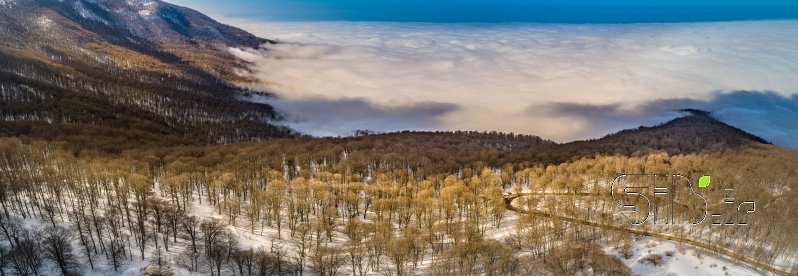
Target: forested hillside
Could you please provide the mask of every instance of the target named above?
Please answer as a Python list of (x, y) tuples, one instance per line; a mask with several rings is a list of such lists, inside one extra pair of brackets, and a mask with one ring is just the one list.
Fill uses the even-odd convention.
[(239, 97), (249, 92), (230, 84), (237, 79), (232, 71), (240, 65), (227, 51), (228, 47), (252, 47), (269, 42), (237, 29), (220, 24), (194, 11), (157, 1), (5, 1), (0, 7), (0, 84), (0, 135), (19, 136), (65, 141), (113, 152), (139, 145), (170, 145), (258, 140), (293, 135), (291, 131), (274, 123), (280, 117), (270, 106), (239, 101)]
[[(440, 150), (409, 142), (389, 154), (366, 146), (362, 139), (338, 145), (320, 140), (281, 144), (274, 142), (243, 143), (221, 146), (164, 148), (113, 155), (69, 152), (65, 143), (25, 142), (13, 138), (1, 140), (3, 164), (0, 176), (4, 248), (7, 270), (25, 274), (49, 268), (70, 272), (126, 270), (146, 264), (167, 269), (217, 275), (288, 275), (303, 272), (325, 275), (378, 273), (401, 275), (423, 273), (446, 275), (451, 273), (507, 275), (548, 273), (569, 274), (590, 271), (616, 275), (630, 273), (618, 258), (601, 250), (606, 244), (629, 245), (635, 236), (620, 229), (633, 229), (749, 253), (739, 260), (764, 271), (794, 272), (798, 246), (789, 235), (796, 226), (793, 207), (798, 176), (796, 152), (768, 145), (752, 145), (723, 151), (672, 155), (662, 152), (631, 157), (600, 154), (558, 164), (528, 162), (497, 165), (491, 161), (491, 149), (470, 153)], [(748, 226), (726, 227), (707, 224), (692, 227), (656, 226), (633, 228), (617, 215), (608, 184), (619, 173), (648, 173), (679, 172), (693, 179), (708, 171), (719, 184), (705, 191), (713, 212), (722, 206), (719, 194), (723, 188), (734, 188), (737, 195), (758, 202), (756, 212), (747, 218)], [(47, 253), (30, 260), (35, 249), (57, 250), (69, 258), (63, 264)], [(538, 212), (606, 225), (607, 229), (541, 216)], [(504, 194), (519, 195), (539, 193), (512, 203)], [(700, 202), (679, 201), (679, 208), (697, 208)], [(36, 237), (49, 237), (45, 243), (37, 242)], [(49, 239), (63, 245), (53, 249)], [(28, 225), (42, 225), (44, 231)]]

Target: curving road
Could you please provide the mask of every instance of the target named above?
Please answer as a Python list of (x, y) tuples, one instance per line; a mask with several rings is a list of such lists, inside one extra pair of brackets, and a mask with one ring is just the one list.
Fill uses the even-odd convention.
[(711, 251), (725, 256), (730, 259), (742, 261), (754, 268), (780, 275), (793, 275), (770, 264), (760, 262), (743, 255), (722, 247), (702, 242), (692, 240), (680, 237), (634, 229), (599, 223), (589, 221), (535, 210), (526, 210), (515, 207), (512, 203), (515, 199), (528, 196), (552, 196), (565, 195), (588, 196), (594, 196), (594, 194), (584, 193), (532, 193), (528, 192), (526, 193), (504, 195), (505, 209), (518, 213), (529, 214), (590, 226), (609, 230), (625, 232), (634, 234), (673, 241), (689, 245)]

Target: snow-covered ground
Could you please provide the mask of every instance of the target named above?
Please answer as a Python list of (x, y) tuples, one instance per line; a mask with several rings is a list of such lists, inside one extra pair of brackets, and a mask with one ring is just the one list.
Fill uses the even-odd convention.
[[(666, 275), (670, 276), (677, 275), (688, 275), (692, 276), (707, 275), (762, 275), (761, 273), (743, 264), (739, 264), (718, 255), (703, 250), (699, 250), (673, 242), (649, 238), (639, 238), (633, 244), (633, 255), (629, 258), (624, 258), (619, 247), (613, 246), (607, 246), (603, 249), (609, 254), (616, 256), (626, 264), (632, 271), (633, 275)], [(662, 262), (658, 265), (654, 265), (644, 260), (647, 256), (662, 256)]]
[[(670, 241), (646, 237), (642, 237), (635, 240), (633, 247), (633, 254), (629, 259), (624, 258), (617, 246), (605, 246), (604, 250), (609, 254), (619, 257), (632, 271), (634, 275), (729, 275), (763, 275), (759, 272), (745, 265), (730, 260), (723, 256)], [(244, 247), (261, 248), (269, 248), (273, 244), (282, 247), (292, 254), (292, 246), (288, 227), (282, 227), (282, 239), (277, 238), (277, 229), (267, 227), (262, 230), (258, 224), (254, 233), (251, 230), (249, 224), (245, 219), (239, 218), (234, 226), (228, 226), (228, 230), (234, 233)], [(484, 237), (501, 241), (511, 236), (515, 230), (515, 225), (518, 219), (518, 214), (507, 210), (504, 216), (500, 228), (489, 227)], [(211, 217), (226, 221), (226, 217), (218, 213), (213, 206), (199, 203), (196, 198), (189, 214), (203, 218)], [(137, 275), (147, 267), (147, 262), (132, 262), (127, 264), (127, 271), (116, 275)], [(422, 274), (433, 265), (433, 258), (428, 253), (415, 270), (415, 274)], [(659, 265), (646, 264), (643, 259), (652, 255), (658, 255), (662, 257), (663, 262)], [(336, 231), (333, 244), (343, 243), (346, 239), (340, 232)], [(176, 275), (201, 275), (191, 273), (181, 268), (175, 271)], [(349, 266), (343, 266), (340, 272), (345, 276), (351, 273)], [(370, 271), (367, 275), (382, 275), (384, 271)], [(305, 273), (313, 274), (306, 266)]]
[[(633, 275), (762, 275), (762, 273), (744, 264), (733, 261), (724, 256), (701, 249), (671, 241), (648, 237), (639, 237), (633, 244), (633, 255), (627, 259), (622, 256), (619, 245), (607, 245), (604, 249), (606, 253), (616, 256), (626, 264), (632, 271)], [(518, 218), (513, 212), (513, 215), (507, 215), (505, 222), (512, 222), (503, 225), (502, 229), (497, 229), (487, 232), (493, 237), (500, 240), (513, 231), (512, 225)], [(662, 262), (657, 266), (645, 261), (648, 256), (662, 256)], [(537, 204), (539, 208), (544, 208), (546, 199), (540, 198)], [(518, 199), (514, 204), (517, 208), (524, 208)], [(584, 207), (577, 202), (577, 206)]]
[[(762, 275), (757, 270), (707, 251), (665, 240), (650, 238), (637, 238), (632, 245), (633, 252), (629, 258), (625, 258), (617, 244), (606, 244), (603, 249), (608, 254), (618, 257), (636, 275)], [(262, 228), (256, 224), (254, 232), (247, 219), (240, 217), (226, 229), (236, 236), (242, 248), (267, 249), (281, 247), (289, 259), (296, 255), (287, 225), (282, 228), (281, 239), (275, 226)], [(151, 241), (147, 247), (144, 261), (134, 247), (119, 272), (112, 272), (112, 267), (102, 256), (95, 256), (95, 268), (84, 275), (98, 276), (103, 275), (140, 275), (144, 272), (155, 269), (156, 248)], [(168, 251), (162, 249), (162, 258), (165, 264), (164, 268), (170, 270), (176, 275), (205, 275), (201, 273), (192, 273), (178, 265), (187, 246), (185, 240), (170, 244)], [(499, 228), (488, 226), (485, 234), (486, 238), (502, 241), (514, 234), (520, 215), (507, 210)], [(198, 200), (199, 196), (195, 194), (187, 212), (200, 218), (214, 218), (227, 222), (228, 217), (219, 213), (214, 206)], [(423, 274), (435, 264), (432, 254), (426, 254), (413, 272), (417, 274)], [(23, 221), (27, 229), (43, 229), (48, 223), (36, 219), (28, 219)], [(339, 224), (330, 245), (341, 245), (347, 240)], [(368, 275), (381, 275), (390, 270), (387, 262), (381, 270), (369, 271)], [(646, 261), (646, 257), (660, 256), (662, 261), (655, 265)], [(351, 268), (347, 264), (338, 272), (344, 275), (351, 275)], [(76, 238), (73, 242), (74, 250), (80, 250), (81, 246)], [(160, 191), (156, 182), (155, 196), (164, 198)], [(311, 275), (310, 269), (305, 267), (304, 273)], [(47, 267), (45, 271), (55, 271), (53, 267)], [(65, 227), (69, 227), (70, 223), (59, 223)]]

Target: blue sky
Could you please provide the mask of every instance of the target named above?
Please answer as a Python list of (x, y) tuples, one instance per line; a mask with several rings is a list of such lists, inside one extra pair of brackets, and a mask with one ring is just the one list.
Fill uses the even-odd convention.
[(211, 0), (166, 0), (169, 2), (193, 8), (212, 16), (257, 19), (273, 21), (411, 21), (434, 22), (540, 22), (563, 23), (611, 23), (721, 21), (733, 20), (798, 18), (798, 3), (794, 0), (667, 0), (647, 1), (619, 0), (607, 1), (573, 0), (381, 0), (231, 0), (224, 1)]

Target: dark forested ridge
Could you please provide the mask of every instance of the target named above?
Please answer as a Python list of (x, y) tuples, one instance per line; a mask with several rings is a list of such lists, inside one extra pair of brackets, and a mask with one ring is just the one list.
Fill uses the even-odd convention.
[[(261, 150), (269, 155), (286, 156), (289, 162), (306, 163), (340, 159), (342, 152), (347, 154), (347, 161), (341, 161), (347, 166), (364, 162), (374, 162), (376, 166), (401, 167), (415, 169), (423, 168), (426, 173), (443, 173), (466, 169), (472, 172), (486, 166), (498, 168), (510, 164), (525, 166), (559, 164), (597, 156), (644, 156), (657, 153), (666, 153), (670, 155), (722, 152), (767, 144), (764, 140), (714, 119), (709, 114), (693, 113), (659, 125), (625, 130), (597, 139), (560, 144), (536, 136), (486, 132), (415, 132), (411, 131), (340, 138), (319, 138), (279, 139), (242, 146), (249, 149), (242, 152)], [(368, 168), (361, 166), (351, 167), (354, 173), (365, 173)], [(208, 146), (209, 151), (216, 146)]]
[(637, 155), (660, 151), (665, 151), (672, 155), (708, 151), (721, 151), (726, 149), (735, 148), (752, 144), (770, 144), (763, 139), (713, 118), (709, 112), (698, 110), (687, 109), (683, 111), (689, 115), (654, 126), (642, 126), (636, 129), (623, 130), (599, 139), (571, 142), (561, 146), (559, 150), (567, 156), (584, 156), (591, 153), (600, 153), (620, 155)]

